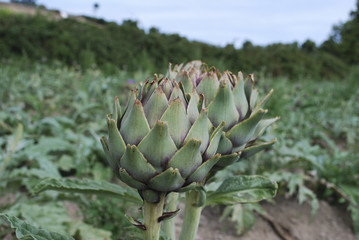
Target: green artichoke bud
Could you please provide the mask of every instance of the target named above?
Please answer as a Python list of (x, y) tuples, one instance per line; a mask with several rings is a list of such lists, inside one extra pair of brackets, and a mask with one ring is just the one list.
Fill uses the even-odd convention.
[(199, 95), (195, 92), (186, 94), (181, 90), (177, 83), (166, 78), (160, 79), (156, 78), (152, 81), (147, 80), (139, 89), (134, 89), (124, 111), (121, 110), (118, 98), (115, 99), (115, 114), (107, 116), (109, 134), (108, 140), (102, 136), (101, 141), (109, 163), (120, 179), (128, 185), (139, 190), (142, 197), (150, 202), (156, 202), (160, 193), (166, 193), (174, 191), (184, 191), (202, 180), (219, 160), (221, 154), (216, 154), (224, 123), (220, 123), (214, 128), (208, 118), (208, 109), (204, 108), (203, 95)]
[(237, 76), (228, 71), (222, 73), (213, 67), (209, 69), (207, 66), (200, 61), (194, 61), (184, 65), (177, 65), (172, 69), (171, 64), (167, 75), (172, 81), (177, 82), (185, 94), (196, 95), (203, 95), (205, 108), (208, 108), (208, 117), (212, 125), (215, 127), (225, 123), (222, 131), (217, 153), (221, 153), (221, 157), (214, 169), (220, 169), (229, 165), (237, 161), (241, 158), (246, 158), (270, 146), (276, 142), (276, 138), (268, 142), (256, 141), (268, 126), (280, 118), (262, 119), (268, 111), (261, 109), (274, 90), (271, 90), (262, 100), (258, 101), (258, 91), (254, 86), (254, 77), (252, 73), (244, 80), (243, 75), (240, 71)]

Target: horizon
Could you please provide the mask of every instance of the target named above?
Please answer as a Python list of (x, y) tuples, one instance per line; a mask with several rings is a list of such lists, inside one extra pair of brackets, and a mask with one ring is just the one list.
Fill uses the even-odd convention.
[[(256, 45), (263, 46), (278, 43), (288, 44), (296, 42), (302, 43), (309, 39), (319, 45), (329, 38), (334, 26), (348, 20), (350, 12), (355, 9), (355, 0), (340, 1), (332, 0), (327, 1), (319, 0), (312, 2), (305, 0), (296, 0), (289, 2), (282, 0), (276, 0), (268, 3), (262, 0), (255, 0), (250, 2), (225, 0), (220, 3), (212, 1), (202, 1), (191, 2), (187, 0), (180, 2), (169, 2), (162, 0), (147, 2), (136, 0), (119, 2), (112, 0), (93, 1), (81, 0), (75, 2), (67, 0), (55, 0), (50, 2), (44, 1), (36, 1), (38, 5), (43, 5), (48, 9), (56, 9), (74, 15), (83, 15), (100, 18), (120, 24), (125, 20), (133, 20), (138, 22), (138, 26), (146, 31), (153, 27), (166, 34), (178, 34), (192, 41), (198, 41), (222, 47), (232, 43), (236, 48), (242, 47), (244, 41), (249, 41)], [(97, 2), (100, 8), (95, 12), (93, 6)], [(206, 2), (211, 4), (201, 5)]]

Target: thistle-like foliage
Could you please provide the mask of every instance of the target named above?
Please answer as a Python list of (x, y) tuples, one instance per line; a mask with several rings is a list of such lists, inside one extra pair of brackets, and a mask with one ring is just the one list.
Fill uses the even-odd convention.
[(172, 69), (171, 64), (167, 75), (169, 79), (178, 83), (184, 94), (193, 97), (204, 96), (204, 107), (208, 110), (208, 117), (213, 127), (224, 125), (222, 129), (217, 152), (221, 154), (220, 159), (215, 166), (213, 171), (223, 168), (237, 161), (241, 158), (249, 157), (258, 152), (273, 145), (276, 141), (276, 138), (268, 142), (256, 141), (268, 126), (280, 118), (262, 119), (268, 111), (261, 109), (273, 91), (272, 89), (262, 100), (258, 101), (258, 91), (254, 86), (254, 78), (253, 74), (248, 75), (244, 80), (243, 75), (240, 71), (237, 76), (228, 71), (221, 73), (213, 67), (209, 69), (207, 66), (200, 61), (194, 61), (184, 65), (177, 65)]
[(185, 94), (176, 81), (171, 81), (166, 78), (159, 79), (155, 77), (152, 81), (147, 80), (139, 89), (134, 89), (123, 112), (116, 97), (115, 101), (116, 114), (107, 116), (109, 134), (108, 139), (102, 136), (101, 141), (109, 162), (111, 166), (121, 180), (130, 186), (136, 188), (145, 200), (151, 202), (157, 202), (161, 193), (176, 191), (185, 191), (194, 183), (202, 181), (211, 169), (218, 161), (220, 157), (217, 151), (221, 136), (224, 123), (213, 126), (208, 117), (208, 109), (204, 108), (204, 98), (196, 93)]

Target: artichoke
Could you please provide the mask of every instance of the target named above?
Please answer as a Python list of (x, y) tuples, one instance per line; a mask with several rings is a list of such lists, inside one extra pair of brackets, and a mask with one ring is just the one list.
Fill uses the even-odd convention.
[(204, 100), (204, 106), (208, 111), (208, 117), (213, 127), (217, 127), (224, 124), (217, 152), (222, 155), (213, 169), (218, 170), (223, 168), (237, 161), (241, 158), (246, 158), (270, 146), (276, 142), (276, 138), (267, 142), (257, 140), (267, 127), (279, 119), (279, 117), (263, 119), (268, 110), (261, 109), (274, 90), (271, 90), (262, 100), (258, 101), (258, 91), (254, 86), (254, 78), (253, 74), (248, 75), (245, 80), (241, 71), (237, 76), (228, 71), (222, 73), (213, 67), (209, 69), (206, 64), (199, 61), (193, 61), (185, 65), (177, 65), (172, 69), (171, 63), (168, 71), (167, 76), (172, 82), (177, 82), (186, 96), (203, 96)]
[(107, 115), (108, 131), (108, 139), (102, 136), (101, 141), (109, 163), (119, 178), (128, 185), (138, 190), (143, 199), (149, 202), (158, 202), (160, 194), (176, 191), (184, 191), (204, 179), (210, 170), (218, 161), (221, 155), (216, 152), (222, 135), (224, 123), (220, 123), (213, 127), (208, 117), (208, 109), (204, 108), (204, 97), (194, 92), (185, 94), (176, 81), (171, 81), (166, 78), (155, 77), (152, 81), (148, 80), (139, 88), (132, 91), (126, 107), (122, 112), (117, 96), (115, 100), (115, 115)]

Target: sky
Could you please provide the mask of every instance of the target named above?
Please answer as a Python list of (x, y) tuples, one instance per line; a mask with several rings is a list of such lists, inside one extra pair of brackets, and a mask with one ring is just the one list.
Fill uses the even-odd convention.
[[(137, 20), (140, 27), (146, 30), (152, 27), (157, 27), (162, 33), (177, 33), (191, 40), (196, 40), (220, 46), (232, 44), (239, 48), (244, 41), (248, 40), (257, 45), (266, 45), (279, 42), (290, 43), (296, 41), (302, 44), (307, 38), (319, 44), (328, 38), (333, 25), (348, 20), (350, 12), (355, 9), (356, 0), (206, 0), (124, 0), (53, 0), (49, 1), (43, 0), (38, 0), (37, 4), (43, 4), (50, 9), (59, 9), (70, 14), (95, 16), (120, 23), (125, 19)], [(94, 12), (94, 2), (99, 4), (98, 10)]]

